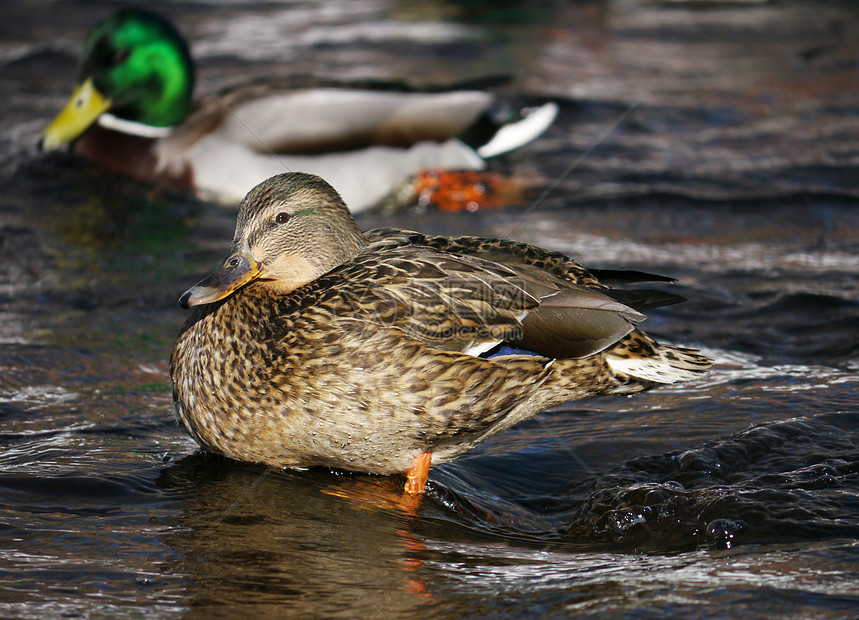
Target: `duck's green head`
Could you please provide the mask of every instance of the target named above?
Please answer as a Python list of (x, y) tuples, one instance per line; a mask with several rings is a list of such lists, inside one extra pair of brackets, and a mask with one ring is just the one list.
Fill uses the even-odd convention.
[(287, 293), (317, 278), (362, 252), (369, 244), (336, 190), (318, 176), (302, 173), (284, 173), (268, 179), (251, 190), (240, 205), (232, 248), (229, 255), (220, 268), (183, 294), (179, 303), (184, 307), (211, 303), (225, 298), (243, 286), (256, 281), (279, 293)]
[(43, 132), (41, 144), (44, 150), (55, 150), (75, 140), (102, 115), (108, 113), (116, 118), (152, 127), (165, 128), (177, 125), (187, 117), (191, 103), (194, 78), (194, 69), (186, 43), (174, 27), (163, 17), (143, 9), (123, 9), (111, 15), (92, 29), (86, 40), (78, 84), (66, 106)]

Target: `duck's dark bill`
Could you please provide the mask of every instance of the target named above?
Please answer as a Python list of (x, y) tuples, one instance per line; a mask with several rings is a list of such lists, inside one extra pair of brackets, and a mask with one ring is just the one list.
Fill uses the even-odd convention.
[(262, 272), (259, 266), (247, 249), (241, 249), (231, 254), (220, 269), (212, 273), (182, 295), (179, 302), (183, 309), (198, 305), (212, 303), (225, 298), (242, 286), (258, 278)]

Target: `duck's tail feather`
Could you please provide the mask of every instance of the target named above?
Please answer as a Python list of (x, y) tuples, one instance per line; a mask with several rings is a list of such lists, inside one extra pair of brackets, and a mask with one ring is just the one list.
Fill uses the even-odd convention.
[(647, 289), (637, 289), (633, 290), (617, 289), (611, 289), (605, 292), (607, 296), (640, 312), (645, 312), (652, 309), (684, 302), (686, 298), (675, 294), (662, 291)]
[(596, 269), (587, 270), (603, 284), (610, 287), (619, 285), (646, 282), (657, 282), (676, 283), (676, 278), (634, 270)]
[(513, 122), (502, 124), (486, 143), (476, 148), (477, 153), (483, 158), (493, 157), (519, 148), (532, 141), (544, 133), (554, 121), (559, 110), (558, 105), (552, 102), (548, 102), (539, 107), (523, 112), (521, 117)]
[(657, 385), (689, 381), (700, 377), (712, 367), (712, 360), (693, 349), (662, 344), (635, 330), (613, 347), (606, 351), (606, 362), (614, 373), (627, 376), (641, 382)]

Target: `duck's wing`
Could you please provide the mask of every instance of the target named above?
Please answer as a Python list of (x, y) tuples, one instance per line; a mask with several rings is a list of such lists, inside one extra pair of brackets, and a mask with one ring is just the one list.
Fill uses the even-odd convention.
[(407, 244), (422, 245), (447, 252), (479, 258), (513, 267), (524, 266), (541, 270), (570, 283), (595, 289), (640, 312), (685, 301), (685, 297), (660, 290), (646, 289), (616, 289), (612, 287), (650, 282), (675, 283), (675, 278), (639, 271), (629, 270), (587, 269), (565, 254), (512, 240), (467, 236), (452, 237), (432, 236), (397, 228), (378, 228), (365, 233), (370, 241), (380, 247), (390, 247)]
[(469, 256), (461, 256), (403, 242), (409, 234), (404, 230), (402, 235), (377, 238), (370, 251), (316, 281), (313, 288), (328, 293), (316, 302), (327, 307), (339, 322), (361, 323), (376, 328), (398, 329), (431, 346), (441, 349), (478, 355), (506, 342), (548, 357), (582, 357), (599, 351), (615, 343), (632, 330), (642, 315), (597, 290), (563, 281), (538, 269), (523, 265), (512, 267)]
[(522, 336), (511, 343), (518, 347), (539, 352), (550, 357), (569, 358), (584, 357), (600, 351), (614, 344), (634, 329), (635, 324), (646, 318), (636, 310), (613, 298), (602, 291), (563, 280), (535, 266), (522, 264), (512, 268), (516, 273), (517, 280), (527, 292), (540, 300), (540, 304), (522, 320), (523, 328)]
[(507, 279), (506, 273), (484, 268), (478, 264), (449, 255), (428, 250), (417, 252), (408, 247), (364, 254), (315, 281), (313, 286), (324, 294), (314, 304), (326, 308), (341, 326), (352, 324), (353, 328), (390, 329), (399, 330), (435, 348), (477, 355), (501, 342), (515, 339), (523, 333), (522, 319), (539, 305), (539, 300), (531, 295), (520, 285)]

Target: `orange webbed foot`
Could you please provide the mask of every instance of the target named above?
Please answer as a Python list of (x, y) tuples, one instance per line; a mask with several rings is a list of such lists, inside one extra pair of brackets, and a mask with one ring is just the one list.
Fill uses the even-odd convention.
[(407, 473), (407, 480), (404, 488), (404, 492), (409, 495), (420, 495), (424, 493), (428, 477), (432, 456), (429, 451), (424, 451), (415, 457), (412, 466)]
[(414, 179), (414, 184), (418, 205), (422, 207), (433, 205), (442, 211), (456, 212), (503, 207), (521, 201), (523, 189), (518, 180), (494, 172), (478, 171), (454, 171), (435, 169), (427, 169), (418, 173)]

